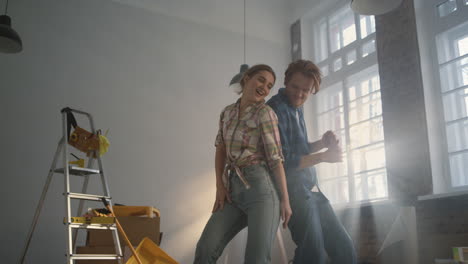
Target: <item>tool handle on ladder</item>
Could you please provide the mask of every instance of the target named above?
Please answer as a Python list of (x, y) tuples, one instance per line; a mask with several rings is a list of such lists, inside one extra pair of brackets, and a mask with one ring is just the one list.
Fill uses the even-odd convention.
[[(89, 120), (92, 132), (93, 133), (95, 133), (93, 118), (90, 113), (85, 112), (80, 110), (73, 109), (69, 107), (64, 107), (66, 108), (61, 109), (61, 113), (67, 115), (67, 122), (71, 122), (70, 121), (75, 123), (74, 128), (76, 125), (76, 121), (73, 115), (73, 113), (82, 114), (80, 115), (85, 115)], [(67, 133), (69, 133), (71, 124), (66, 125), (68, 126)]]
[(74, 113), (85, 115), (89, 117), (91, 116), (90, 113), (75, 109), (73, 109), (69, 107), (66, 107), (60, 110), (61, 113), (68, 112), (76, 112)]
[(112, 215), (115, 219), (115, 221), (117, 228), (124, 238), (124, 239), (126, 243), (129, 247), (132, 252), (133, 255), (139, 264), (143, 264), (137, 253), (127, 236), (115, 215), (110, 205), (105, 198), (103, 198), (101, 199), (105, 206), (111, 213)]

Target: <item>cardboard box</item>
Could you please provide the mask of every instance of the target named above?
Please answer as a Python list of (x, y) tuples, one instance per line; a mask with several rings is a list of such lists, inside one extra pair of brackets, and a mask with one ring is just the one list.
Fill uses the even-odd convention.
[(120, 206), (114, 205), (113, 209), (114, 211), (115, 216), (146, 216), (150, 218), (154, 218), (155, 216), (160, 217), (160, 213), (159, 210), (153, 207), (147, 206)]
[[(156, 217), (152, 218), (135, 216), (121, 216), (117, 218), (124, 230), (133, 246), (136, 247), (141, 242), (144, 237), (148, 237), (154, 242), (158, 245), (160, 244), (160, 218)], [(88, 246), (113, 246), (114, 244), (111, 230), (88, 230), (86, 244)], [(119, 233), (119, 237), (120, 243), (122, 247), (126, 246), (124, 238)]]

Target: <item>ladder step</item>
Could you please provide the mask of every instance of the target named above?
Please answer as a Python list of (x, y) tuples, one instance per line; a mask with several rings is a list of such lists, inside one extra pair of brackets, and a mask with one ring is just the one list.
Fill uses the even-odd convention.
[(121, 259), (121, 256), (120, 256), (116, 254), (74, 254), (69, 257), (73, 260), (116, 260)]
[(116, 226), (115, 225), (103, 224), (79, 224), (73, 223), (69, 225), (71, 228), (82, 229), (96, 229), (113, 230), (117, 230)]
[[(70, 219), (70, 223), (75, 224), (114, 224), (115, 222), (115, 217), (71, 217)], [(67, 223), (67, 219), (68, 218), (64, 217), (64, 223)]]
[(69, 193), (68, 196), (73, 199), (81, 199), (95, 201), (101, 201), (102, 198), (104, 198), (107, 200), (111, 199), (112, 198), (108, 196), (98, 195), (89, 194), (77, 193)]
[[(83, 176), (98, 174), (100, 174), (100, 171), (96, 169), (86, 168), (84, 168), (76, 166), (69, 166), (69, 173), (70, 175)], [(55, 169), (54, 172), (64, 174), (64, 169), (62, 168), (57, 168), (59, 169)]]

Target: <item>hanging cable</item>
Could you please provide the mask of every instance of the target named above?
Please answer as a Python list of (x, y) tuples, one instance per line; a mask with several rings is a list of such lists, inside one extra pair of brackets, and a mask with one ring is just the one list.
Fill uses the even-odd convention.
[(244, 35), (244, 56), (243, 61), (245, 65), (246, 63), (246, 0), (244, 0), (244, 22), (243, 20), (244, 24), (244, 33), (243, 31)]
[(240, 82), (243, 76), (244, 72), (248, 70), (248, 66), (246, 63), (246, 0), (244, 0), (243, 5), (243, 63), (240, 67), (240, 71), (232, 78), (229, 84), (229, 87), (231, 87), (237, 92), (235, 93), (239, 93), (243, 90), (240, 86)]
[(8, 4), (9, 0), (6, 1), (5, 12), (5, 16), (7, 14)]

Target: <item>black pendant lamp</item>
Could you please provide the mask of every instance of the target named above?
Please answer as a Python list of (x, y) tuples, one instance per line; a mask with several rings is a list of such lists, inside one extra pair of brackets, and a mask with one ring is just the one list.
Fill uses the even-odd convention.
[(236, 84), (240, 83), (244, 73), (248, 70), (249, 67), (246, 63), (246, 0), (244, 0), (244, 21), (243, 19), (244, 25), (244, 29), (243, 34), (244, 40), (243, 38), (244, 44), (243, 50), (244, 54), (243, 61), (244, 63), (240, 66), (240, 70), (231, 80), (229, 84), (229, 87), (232, 87), (232, 85), (236, 85)]
[(17, 53), (22, 51), (22, 42), (20, 37), (16, 31), (11, 27), (11, 18), (7, 15), (8, 1), (6, 1), (5, 14), (0, 16), (0, 53)]
[(244, 73), (245, 72), (248, 70), (249, 66), (246, 64), (242, 64), (240, 67), (240, 71), (233, 77), (229, 84), (230, 86), (234, 84), (240, 83), (241, 80)]

